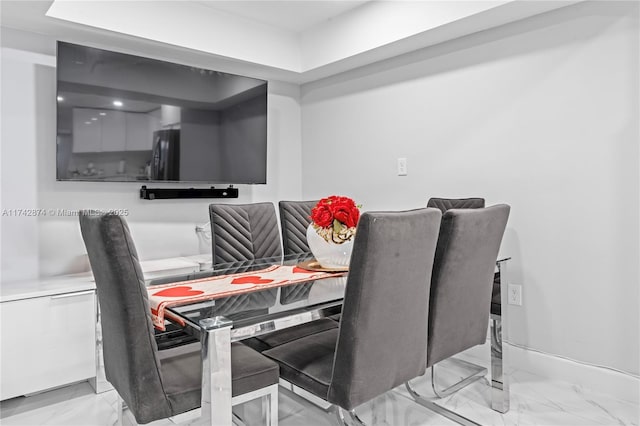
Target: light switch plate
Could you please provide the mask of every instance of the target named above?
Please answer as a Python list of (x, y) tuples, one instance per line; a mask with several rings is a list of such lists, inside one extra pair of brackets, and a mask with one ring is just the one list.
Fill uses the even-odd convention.
[(508, 287), (508, 303), (511, 305), (522, 306), (522, 287), (521, 285), (517, 285), (509, 284)]
[(407, 165), (407, 159), (405, 158), (398, 158), (397, 161), (397, 172), (398, 176), (405, 176), (408, 174)]

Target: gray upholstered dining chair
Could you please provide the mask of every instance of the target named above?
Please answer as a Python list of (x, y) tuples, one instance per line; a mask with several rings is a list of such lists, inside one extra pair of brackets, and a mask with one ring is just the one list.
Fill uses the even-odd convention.
[(318, 200), (312, 200), (310, 201), (280, 201), (279, 206), (280, 220), (282, 235), (283, 246), (285, 255), (292, 254), (309, 252), (309, 248), (306, 236), (306, 232), (311, 220), (310, 214), (313, 207), (317, 204)]
[[(238, 204), (209, 204), (209, 210), (211, 227), (212, 257), (213, 268), (223, 263), (228, 270), (231, 265), (238, 265), (232, 268), (234, 272), (243, 272), (250, 266), (246, 265), (262, 258), (276, 258), (282, 256), (281, 240), (275, 207), (270, 201), (260, 203)], [(230, 305), (244, 305), (254, 296), (249, 295), (239, 295), (228, 299), (224, 303)], [(251, 338), (244, 341), (247, 345), (257, 350), (262, 350), (270, 347), (257, 338)], [(271, 297), (275, 300), (278, 290), (272, 289), (264, 292), (266, 297)], [(266, 335), (263, 339), (269, 339)]]
[[(275, 207), (271, 202), (245, 204), (213, 204), (209, 206), (212, 236), (212, 247), (213, 265), (236, 262), (240, 265), (245, 261), (271, 257), (277, 257), (282, 255), (280, 234)], [(336, 323), (330, 319), (322, 319), (317, 321), (306, 323), (245, 340), (246, 345), (260, 351), (268, 349), (295, 338), (306, 336), (325, 329), (337, 327)], [(225, 302), (242, 305), (251, 295), (238, 295)], [(278, 290), (272, 288), (272, 293), (274, 297)], [(241, 272), (241, 267), (236, 269)]]
[[(477, 345), (484, 344), (487, 338), (495, 265), (510, 211), (509, 205), (502, 204), (486, 208), (470, 209), (452, 209), (445, 212), (442, 219), (433, 268), (429, 308), (427, 358), (427, 366), (431, 368), (432, 387), (437, 396), (451, 393), (484, 376), (486, 369), (466, 378), (442, 392), (437, 391), (435, 383), (435, 365), (439, 362)], [(423, 405), (433, 409), (435, 405), (420, 395), (407, 382), (407, 388), (415, 399)]]
[[(453, 362), (470, 371), (470, 374), (443, 390), (438, 390), (436, 382), (436, 369), (435, 365), (431, 368), (432, 387), (435, 394), (440, 397), (444, 397), (477, 380), (481, 379), (487, 372), (487, 368), (465, 361), (454, 358), (450, 358)], [(439, 208), (443, 214), (450, 209), (477, 209), (485, 207), (485, 199), (480, 197), (462, 198), (447, 198), (431, 197), (427, 203), (427, 207), (432, 207)], [(500, 310), (499, 304), (500, 284), (499, 271), (494, 278), (492, 299), (490, 313), (497, 312)]]
[[(306, 236), (306, 232), (308, 227), (311, 222), (311, 211), (320, 200), (311, 200), (309, 201), (280, 201), (279, 206), (280, 220), (282, 233), (283, 247), (285, 255), (310, 252)], [(281, 303), (285, 304), (290, 301), (294, 301), (309, 294), (314, 283), (308, 283), (303, 286), (289, 287), (282, 288), (281, 299)], [(335, 321), (339, 321), (341, 315), (339, 313), (328, 317)]]
[[(281, 231), (282, 235), (283, 249), (285, 255), (298, 254), (306, 253), (310, 252), (306, 236), (306, 232), (311, 220), (310, 214), (313, 207), (317, 204), (318, 200), (313, 200), (309, 201), (279, 201), (279, 210)], [(313, 282), (299, 286), (283, 287), (281, 290), (281, 296), (280, 300), (282, 304), (292, 303), (307, 296), (313, 286)]]
[(280, 236), (274, 204), (268, 202), (262, 203), (240, 204), (211, 204), (209, 208), (212, 238), (212, 259), (214, 267), (218, 264), (243, 261), (271, 257), (277, 257), (282, 255)]
[[(81, 231), (95, 279), (101, 316), (104, 361), (106, 376), (118, 393), (120, 407), (123, 399), (138, 423), (144, 424), (163, 418), (170, 418), (201, 407), (201, 358), (200, 345), (186, 345), (170, 351), (159, 351), (155, 341), (147, 292), (136, 249), (124, 217), (112, 214), (104, 214), (84, 209), (79, 215)], [(279, 377), (277, 364), (248, 347), (239, 343), (233, 343), (231, 350), (232, 378), (232, 402), (237, 403), (260, 397), (269, 399), (266, 417), (272, 424), (277, 424), (277, 385)], [(120, 408), (119, 415), (120, 423), (122, 412)]]
[(468, 209), (485, 208), (485, 199), (476, 197), (472, 198), (461, 198), (459, 199), (431, 197), (427, 203), (427, 207), (432, 207), (440, 209), (443, 214), (450, 209)]
[(359, 222), (348, 275), (342, 317), (339, 329), (335, 328), (294, 340), (263, 352), (280, 364), (281, 375), (284, 379), (333, 404), (341, 421), (346, 424), (344, 410), (353, 421), (361, 423), (354, 409), (362, 404), (425, 372), (427, 355), (427, 327), (430, 280), (441, 214), (438, 209), (420, 209), (406, 212), (367, 212), (362, 215)]
[[(279, 201), (279, 207), (284, 253), (286, 255), (308, 253), (309, 249), (306, 239), (306, 230), (311, 221), (310, 217), (311, 209), (316, 205), (317, 201)], [(305, 323), (245, 340), (246, 344), (259, 351), (263, 351), (302, 337), (333, 328), (337, 328), (338, 324), (330, 318), (324, 318), (311, 322)], [(280, 303), (287, 304), (306, 297), (313, 286), (313, 282), (280, 288)], [(226, 237), (230, 238), (229, 233), (225, 233)]]

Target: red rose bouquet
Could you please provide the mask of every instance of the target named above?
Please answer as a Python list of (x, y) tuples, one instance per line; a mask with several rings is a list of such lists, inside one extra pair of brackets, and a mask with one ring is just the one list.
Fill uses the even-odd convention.
[(355, 234), (356, 228), (360, 215), (359, 207), (351, 198), (340, 196), (332, 196), (321, 199), (311, 211), (312, 225), (318, 234), (328, 242), (332, 242), (340, 244), (351, 239)]

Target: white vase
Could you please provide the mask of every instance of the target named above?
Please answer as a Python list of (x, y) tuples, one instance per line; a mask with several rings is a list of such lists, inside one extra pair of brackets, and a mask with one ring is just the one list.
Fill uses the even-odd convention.
[(343, 268), (348, 267), (352, 251), (354, 238), (353, 238), (341, 244), (337, 244), (332, 242), (328, 242), (318, 234), (312, 225), (308, 225), (306, 234), (309, 247), (314, 256), (323, 268)]

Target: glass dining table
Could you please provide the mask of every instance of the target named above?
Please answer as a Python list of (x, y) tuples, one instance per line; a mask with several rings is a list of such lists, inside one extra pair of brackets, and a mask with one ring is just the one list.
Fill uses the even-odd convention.
[[(294, 284), (283, 283), (279, 286), (271, 287), (257, 285), (244, 293), (223, 296), (182, 305), (167, 307), (167, 318), (181, 322), (199, 334), (202, 357), (202, 389), (201, 414), (203, 423), (208, 418), (213, 425), (232, 425), (231, 360), (231, 343), (340, 313), (346, 282), (346, 273), (335, 273), (319, 279), (313, 274), (301, 274)], [(229, 276), (245, 276), (249, 273), (257, 274), (273, 266), (308, 264), (313, 258), (309, 252), (293, 255), (217, 264), (216, 268), (180, 276), (163, 277), (149, 282), (149, 293), (155, 285)]]
[[(191, 329), (200, 342), (202, 359), (201, 421), (214, 425), (232, 425), (232, 410), (231, 343), (254, 337), (341, 313), (347, 277), (344, 273), (325, 274), (320, 278), (313, 274), (303, 274), (293, 283), (284, 282), (280, 285), (262, 286), (258, 285), (239, 294), (226, 293), (222, 296), (166, 307), (166, 317)], [(293, 255), (217, 264), (214, 268), (186, 275), (166, 277), (149, 281), (149, 293), (155, 285), (221, 277), (255, 275), (273, 266), (285, 266), (300, 265), (308, 268), (313, 257), (309, 252)], [(504, 319), (493, 308), (491, 326), (492, 408), (505, 413), (508, 409), (508, 382), (505, 370), (506, 349), (503, 345), (502, 333), (506, 331)], [(503, 282), (506, 277), (506, 259), (497, 261), (497, 275)], [(502, 299), (506, 304), (506, 286), (501, 286)]]

